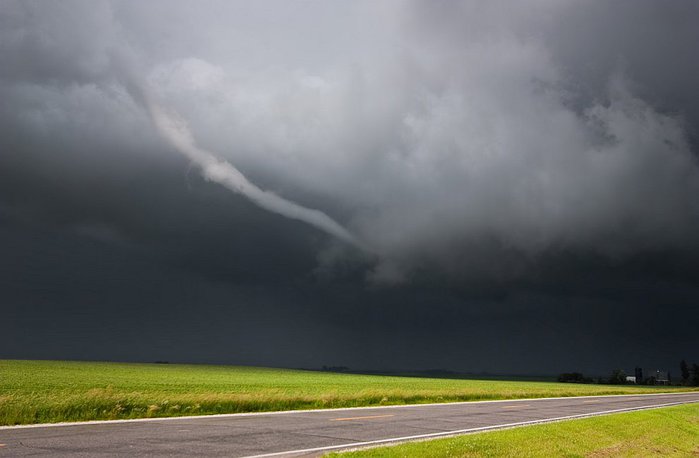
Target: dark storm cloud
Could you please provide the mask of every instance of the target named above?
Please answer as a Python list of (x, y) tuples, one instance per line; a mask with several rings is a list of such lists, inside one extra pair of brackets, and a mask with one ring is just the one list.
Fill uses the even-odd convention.
[[(0, 341), (8, 356), (208, 360), (291, 365), (345, 364), (357, 367), (452, 367), (457, 369), (526, 372), (564, 370), (572, 354), (586, 370), (642, 362), (664, 365), (681, 348), (698, 347), (688, 325), (697, 319), (699, 201), (697, 55), (699, 7), (693, 2), (632, 1), (609, 3), (536, 1), (524, 2), (210, 2), (196, 8), (183, 2), (3, 2), (0, 7), (0, 210), (3, 306), (13, 328)], [(231, 162), (262, 188), (323, 211), (347, 227), (376, 254), (369, 258), (306, 225), (264, 211), (204, 178), (160, 137), (144, 109), (124, 85), (128, 71), (147, 83), (160, 104), (186, 120), (198, 145)]]

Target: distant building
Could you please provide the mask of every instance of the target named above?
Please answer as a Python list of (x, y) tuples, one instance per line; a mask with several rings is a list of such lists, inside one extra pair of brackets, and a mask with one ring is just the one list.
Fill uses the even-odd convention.
[(669, 372), (657, 369), (655, 370), (646, 370), (645, 372), (646, 376), (646, 380), (653, 384), (662, 385), (667, 385), (670, 383), (670, 379)]
[(657, 385), (669, 385), (671, 382), (670, 373), (667, 371), (656, 369), (643, 369), (639, 367), (635, 367), (633, 376), (626, 376), (625, 381), (627, 383)]

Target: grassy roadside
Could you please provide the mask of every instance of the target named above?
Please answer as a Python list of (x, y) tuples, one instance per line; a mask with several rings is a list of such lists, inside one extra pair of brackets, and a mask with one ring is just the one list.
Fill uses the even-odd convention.
[(466, 435), (452, 438), (404, 444), (344, 453), (335, 453), (328, 455), (339, 458), (381, 458), (404, 457), (547, 457), (555, 456), (582, 457), (631, 456), (635, 457), (656, 456), (699, 456), (699, 404), (692, 404), (649, 410), (616, 414), (562, 422)]
[(173, 416), (261, 411), (438, 402), (613, 394), (631, 394), (669, 391), (666, 387), (649, 387), (563, 384), (554, 382), (450, 379), (342, 374), (294, 370), (231, 366), (177, 365), (85, 362), (0, 360), (0, 425), (25, 424), (50, 422)]

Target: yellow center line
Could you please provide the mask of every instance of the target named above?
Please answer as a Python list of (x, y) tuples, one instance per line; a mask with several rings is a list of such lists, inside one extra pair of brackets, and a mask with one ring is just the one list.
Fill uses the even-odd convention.
[(381, 418), (392, 417), (395, 415), (390, 414), (388, 415), (380, 415), (368, 416), (358, 417), (338, 418), (332, 419), (329, 421), (348, 421), (355, 420), (372, 419)]
[(597, 403), (600, 401), (598, 400), (584, 400), (583, 403)]
[(500, 408), (507, 409), (513, 409), (522, 407), (526, 407), (531, 406), (528, 404), (522, 404), (518, 405), (503, 406)]

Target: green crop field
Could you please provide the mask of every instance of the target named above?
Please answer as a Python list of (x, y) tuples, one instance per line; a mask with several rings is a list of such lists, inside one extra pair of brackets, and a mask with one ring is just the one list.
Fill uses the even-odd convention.
[(0, 360), (0, 424), (8, 425), (50, 422), (151, 417), (300, 409), (519, 398), (658, 392), (673, 390), (666, 387), (650, 387), (566, 384), (550, 382), (528, 381), (446, 379), (328, 373), (297, 370), (228, 366), (86, 362)]
[(342, 458), (447, 457), (552, 457), (556, 456), (575, 457), (589, 456), (598, 457), (623, 456), (627, 457), (672, 456), (682, 457), (699, 456), (699, 403), (628, 413), (622, 413), (562, 422), (466, 435), (447, 439), (441, 439), (329, 455)]

